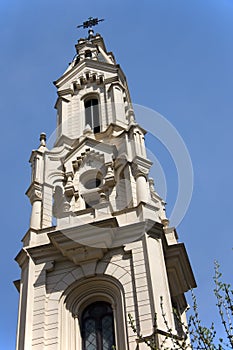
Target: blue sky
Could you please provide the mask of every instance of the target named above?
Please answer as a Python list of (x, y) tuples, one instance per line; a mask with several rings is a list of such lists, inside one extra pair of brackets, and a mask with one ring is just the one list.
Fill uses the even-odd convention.
[[(178, 228), (179, 237), (186, 245), (198, 285), (197, 294), (201, 317), (207, 325), (217, 317), (212, 291), (213, 261), (218, 260), (226, 281), (232, 283), (233, 248), (231, 223), (233, 190), (232, 182), (233, 176), (232, 152), (233, 110), (233, 0), (184, 0), (104, 1), (50, 0), (30, 1), (2, 0), (0, 4), (1, 88), (0, 112), (2, 125), (1, 140), (2, 227), (1, 264), (1, 321), (0, 348), (6, 350), (14, 349), (16, 328), (18, 295), (12, 281), (19, 278), (20, 271), (13, 259), (21, 247), (21, 239), (28, 228), (30, 211), (29, 201), (24, 194), (30, 182), (30, 168), (28, 162), (31, 150), (37, 147), (40, 132), (45, 131), (49, 136), (55, 128), (56, 117), (54, 108), (56, 92), (52, 82), (61, 75), (75, 54), (74, 46), (78, 38), (85, 35), (84, 31), (75, 27), (90, 16), (104, 18), (97, 31), (102, 34), (109, 51), (113, 51), (127, 77), (133, 102), (156, 110), (171, 122), (181, 134), (190, 153), (194, 171), (194, 190), (189, 210)], [(168, 189), (168, 216), (172, 209), (177, 190), (176, 170), (164, 147), (149, 139), (150, 145), (161, 163), (166, 174)]]

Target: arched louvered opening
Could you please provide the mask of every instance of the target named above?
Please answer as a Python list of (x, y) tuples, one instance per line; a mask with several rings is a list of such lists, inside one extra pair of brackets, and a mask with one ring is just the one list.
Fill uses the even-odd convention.
[(89, 125), (90, 126), (94, 133), (96, 133), (100, 132), (100, 127), (99, 110), (98, 99), (94, 98), (93, 98), (85, 101), (84, 106), (85, 104), (85, 125)]

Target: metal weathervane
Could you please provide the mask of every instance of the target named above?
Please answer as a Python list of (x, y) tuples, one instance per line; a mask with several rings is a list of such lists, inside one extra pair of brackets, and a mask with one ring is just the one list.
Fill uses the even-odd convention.
[(104, 21), (104, 19), (100, 19), (91, 17), (89, 17), (87, 21), (83, 22), (82, 24), (77, 26), (77, 28), (92, 28), (94, 26), (100, 24), (98, 23)]

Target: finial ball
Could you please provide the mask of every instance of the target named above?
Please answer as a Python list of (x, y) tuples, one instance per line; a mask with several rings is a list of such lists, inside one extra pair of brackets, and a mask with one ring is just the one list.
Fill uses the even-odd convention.
[(43, 141), (41, 140), (46, 141), (46, 133), (42, 132), (40, 135), (40, 141)]

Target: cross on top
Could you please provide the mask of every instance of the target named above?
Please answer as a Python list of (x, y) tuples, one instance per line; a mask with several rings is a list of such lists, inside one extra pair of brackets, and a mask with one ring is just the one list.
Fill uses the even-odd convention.
[(87, 21), (83, 22), (82, 24), (77, 26), (77, 28), (91, 28), (96, 25), (98, 25), (98, 23), (104, 21), (104, 19), (100, 19), (91, 17), (89, 17)]

